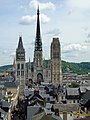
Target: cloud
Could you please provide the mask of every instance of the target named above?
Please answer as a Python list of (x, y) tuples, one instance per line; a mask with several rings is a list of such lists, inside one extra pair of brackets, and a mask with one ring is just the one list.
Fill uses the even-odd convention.
[[(26, 10), (24, 11), (28, 11), (33, 8), (36, 9), (37, 9), (38, 2), (39, 4), (40, 10), (55, 10), (55, 5), (51, 2), (42, 3), (37, 1), (38, 0), (31, 0), (29, 4), (29, 6), (20, 6), (20, 8)], [(24, 15), (26, 16), (22, 16), (21, 21), (20, 19), (19, 24), (24, 25), (29, 25), (36, 20), (36, 15), (31, 16), (29, 15)], [(47, 15), (43, 14), (40, 14), (41, 18), (41, 22), (43, 23), (47, 23), (51, 20), (50, 19)]]
[(56, 28), (55, 29), (49, 30), (44, 34), (51, 35), (57, 36), (61, 34), (60, 29)]
[(88, 31), (88, 27), (83, 27), (83, 29), (86, 33)]
[(79, 54), (77, 53), (73, 54), (65, 54), (66, 57), (71, 58), (79, 57)]
[(69, 10), (67, 14), (70, 15), (73, 13), (73, 10)]
[[(21, 20), (20, 20), (19, 24), (24, 25), (29, 25), (33, 22), (36, 21), (36, 15), (31, 16), (29, 15), (25, 15), (27, 16), (22, 16)], [(50, 21), (50, 19), (47, 15), (43, 14), (40, 14), (41, 20), (42, 23), (46, 23)]]
[(32, 42), (28, 42), (24, 45), (27, 46), (34, 46), (35, 41), (30, 41)]
[(30, 0), (29, 7), (32, 8), (36, 9), (39, 2), (40, 10), (55, 10), (55, 5), (51, 2), (41, 3), (36, 0), (32, 0), (31, 2)]
[(71, 8), (84, 9), (90, 9), (90, 0), (67, 0), (69, 6), (73, 7)]
[(67, 59), (68, 61), (75, 62), (80, 62), (84, 60), (87, 61), (88, 59), (87, 60), (88, 56), (87, 58), (88, 54), (89, 49), (90, 51), (90, 46), (89, 48), (88, 44), (84, 43), (80, 44), (68, 44), (63, 46), (62, 49), (62, 55), (63, 59)]
[[(71, 18), (70, 19), (76, 20), (77, 19), (81, 21), (84, 21), (84, 23), (87, 19), (89, 22), (89, 18), (90, 14), (89, 15), (90, 11), (90, 0), (67, 0), (65, 4), (67, 5), (65, 6), (69, 9), (66, 11), (68, 11), (67, 15)], [(88, 16), (88, 20), (87, 18)]]
[(76, 44), (70, 44), (65, 46), (64, 45), (63, 52), (65, 53), (74, 52), (79, 51), (77, 52), (82, 52), (86, 50), (87, 50), (87, 46), (86, 45)]
[(16, 55), (15, 51), (10, 53), (10, 57), (15, 57), (15, 53)]
[(34, 20), (35, 22), (36, 16), (36, 15), (31, 16), (27, 15), (26, 16), (22, 16), (22, 17), (19, 23), (22, 25), (28, 25), (32, 23)]
[(88, 43), (90, 43), (90, 32), (89, 32), (87, 33), (86, 34), (86, 38), (85, 42)]
[(47, 15), (43, 14), (41, 14), (41, 21), (42, 23), (46, 23), (50, 21), (50, 19)]
[(6, 55), (8, 52), (7, 50), (4, 50), (3, 49), (2, 54)]
[(90, 40), (90, 31), (87, 36), (87, 38), (89, 38)]

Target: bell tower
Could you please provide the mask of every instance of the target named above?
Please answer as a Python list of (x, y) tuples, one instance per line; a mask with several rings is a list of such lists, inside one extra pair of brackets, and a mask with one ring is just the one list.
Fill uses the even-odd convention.
[(20, 95), (23, 95), (23, 91), (25, 86), (25, 50), (23, 46), (22, 38), (20, 35), (19, 39), (18, 48), (17, 46), (16, 53), (16, 81), (18, 81), (20, 86)]
[(53, 40), (51, 44), (51, 75), (52, 83), (54, 84), (58, 84), (62, 83), (62, 77), (61, 64), (61, 50), (60, 45), (59, 38), (53, 38)]

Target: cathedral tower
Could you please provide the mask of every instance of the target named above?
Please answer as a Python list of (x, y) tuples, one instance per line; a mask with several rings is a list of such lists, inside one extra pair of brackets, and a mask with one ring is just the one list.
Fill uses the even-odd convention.
[(53, 40), (51, 44), (51, 75), (52, 83), (56, 84), (60, 84), (62, 82), (62, 78), (61, 65), (61, 50), (60, 45), (59, 38), (53, 38)]
[(16, 53), (16, 79), (19, 83), (20, 85), (20, 94), (22, 95), (23, 94), (23, 90), (25, 85), (25, 50), (23, 46), (22, 38), (20, 35), (19, 39), (18, 48), (17, 46)]
[(35, 43), (34, 56), (34, 62), (33, 60), (34, 64), (34, 81), (39, 83), (39, 82), (43, 81), (43, 62), (42, 55), (43, 57), (42, 52), (42, 43), (40, 30), (40, 26), (39, 13), (40, 15), (39, 11), (39, 7), (38, 5), (37, 14), (37, 21), (36, 34)]

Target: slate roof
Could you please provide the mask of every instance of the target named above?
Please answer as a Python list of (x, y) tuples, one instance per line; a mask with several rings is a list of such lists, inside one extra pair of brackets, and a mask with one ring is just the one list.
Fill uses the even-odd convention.
[(6, 88), (17, 88), (18, 87), (18, 83), (16, 82), (5, 82), (4, 85)]
[(54, 118), (53, 119), (52, 115), (45, 115), (40, 119), (43, 120), (58, 120)]
[(80, 88), (80, 92), (83, 93), (87, 92), (86, 91), (86, 88), (81, 86)]
[(79, 88), (68, 88), (66, 89), (67, 91), (67, 95), (79, 95)]
[(0, 82), (0, 88), (4, 88), (4, 82)]
[(0, 107), (0, 113), (3, 114), (3, 119), (4, 119), (7, 113), (2, 109)]
[[(35, 115), (37, 115), (41, 116), (40, 115), (42, 116), (40, 117), (37, 116), (37, 120), (62, 120), (62, 118), (53, 114), (46, 114), (43, 110), (39, 110)], [(33, 116), (32, 120), (36, 120), (36, 117)], [(40, 114), (42, 113), (43, 115)]]
[(36, 98), (40, 98), (38, 99), (44, 100), (44, 98), (40, 95), (36, 93), (30, 97), (29, 100), (35, 99)]
[(0, 93), (0, 100), (3, 100), (1, 99), (5, 96), (3, 95), (2, 95), (1, 91)]
[(6, 112), (2, 109), (0, 107), (0, 111), (2, 114), (6, 114)]
[(81, 105), (87, 106), (90, 107), (90, 90), (88, 90), (81, 98), (81, 102), (80, 100)]
[(9, 108), (10, 107), (10, 103), (7, 103), (9, 102), (2, 100), (4, 101), (0, 101), (2, 102), (2, 107), (8, 107)]
[(40, 106), (44, 106), (44, 101), (40, 100), (41, 99), (37, 99), (33, 101), (28, 105), (30, 106), (39, 105)]
[(9, 80), (9, 78), (7, 77), (0, 77), (0, 82), (10, 81)]
[(90, 86), (80, 86), (80, 92), (83, 93), (84, 93), (88, 90), (90, 90)]

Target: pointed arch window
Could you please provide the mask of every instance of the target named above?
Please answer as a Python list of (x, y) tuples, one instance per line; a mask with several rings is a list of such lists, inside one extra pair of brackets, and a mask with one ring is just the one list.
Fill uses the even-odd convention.
[(21, 64), (21, 69), (24, 69), (24, 64)]
[(17, 64), (17, 68), (19, 71), (20, 67), (20, 64)]

